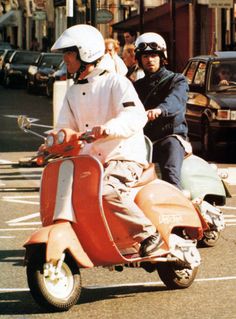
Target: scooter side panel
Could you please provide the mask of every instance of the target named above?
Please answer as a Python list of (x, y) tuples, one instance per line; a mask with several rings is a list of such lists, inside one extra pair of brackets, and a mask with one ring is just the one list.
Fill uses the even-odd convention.
[(182, 192), (175, 187), (161, 180), (156, 180), (156, 181), (145, 186), (139, 191), (135, 199), (135, 201), (138, 205), (143, 211), (146, 215), (153, 223), (161, 234), (164, 239), (168, 239), (170, 234), (174, 228), (179, 227), (190, 228), (195, 229), (195, 234), (196, 238), (200, 236), (202, 232), (202, 224), (198, 214), (195, 209), (192, 203), (184, 196)]
[(191, 155), (184, 160), (181, 173), (181, 183), (183, 188), (189, 190), (192, 198), (200, 197), (204, 199), (204, 197), (208, 194), (216, 195), (225, 197), (226, 195), (225, 189), (223, 184), (215, 169), (213, 169), (211, 165), (207, 162), (199, 157), (194, 155)]

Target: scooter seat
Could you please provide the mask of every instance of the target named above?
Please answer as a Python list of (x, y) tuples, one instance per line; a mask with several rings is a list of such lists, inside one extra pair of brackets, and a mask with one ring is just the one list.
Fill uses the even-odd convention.
[(149, 183), (158, 178), (155, 169), (155, 164), (153, 163), (149, 163), (149, 166), (145, 169), (144, 170), (139, 180), (133, 187), (140, 187), (144, 185)]

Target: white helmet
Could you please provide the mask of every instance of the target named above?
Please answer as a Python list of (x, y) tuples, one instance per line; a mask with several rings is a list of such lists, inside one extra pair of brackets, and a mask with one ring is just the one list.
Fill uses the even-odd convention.
[(156, 33), (152, 32), (148, 32), (139, 36), (136, 40), (135, 44), (136, 50), (135, 48), (136, 56), (137, 57), (144, 53), (149, 51), (154, 52), (162, 53), (164, 58), (167, 59), (167, 48), (166, 43), (162, 36)]
[(87, 63), (92, 63), (94, 62), (103, 56), (105, 52), (105, 48), (104, 39), (102, 35), (95, 27), (88, 25), (83, 24), (79, 24), (71, 27), (65, 30), (57, 40), (52, 47), (51, 50), (52, 51), (62, 50), (71, 47), (77, 47), (81, 61)]

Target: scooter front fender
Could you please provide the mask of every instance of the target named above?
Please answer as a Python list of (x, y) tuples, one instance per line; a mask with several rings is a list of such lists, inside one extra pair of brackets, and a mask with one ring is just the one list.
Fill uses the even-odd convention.
[(27, 249), (30, 246), (38, 244), (46, 244), (46, 261), (44, 262), (58, 261), (61, 257), (64, 251), (68, 251), (80, 266), (86, 268), (90, 268), (94, 266), (92, 262), (84, 250), (75, 233), (70, 223), (68, 222), (63, 222), (59, 223), (56, 223), (50, 226), (44, 227), (32, 234), (24, 244), (23, 246)]

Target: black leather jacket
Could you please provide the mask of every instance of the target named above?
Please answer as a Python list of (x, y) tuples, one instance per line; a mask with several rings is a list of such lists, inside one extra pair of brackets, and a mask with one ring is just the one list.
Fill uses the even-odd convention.
[(156, 120), (147, 122), (143, 132), (153, 141), (155, 141), (171, 134), (178, 134), (187, 139), (187, 133), (188, 131), (185, 117), (187, 96), (188, 90), (189, 90), (187, 82), (183, 74), (178, 73), (174, 73), (168, 70), (163, 66), (155, 73), (151, 75), (145, 75), (145, 77), (140, 79), (134, 83), (135, 88), (146, 110), (157, 108), (161, 108), (162, 114)]

